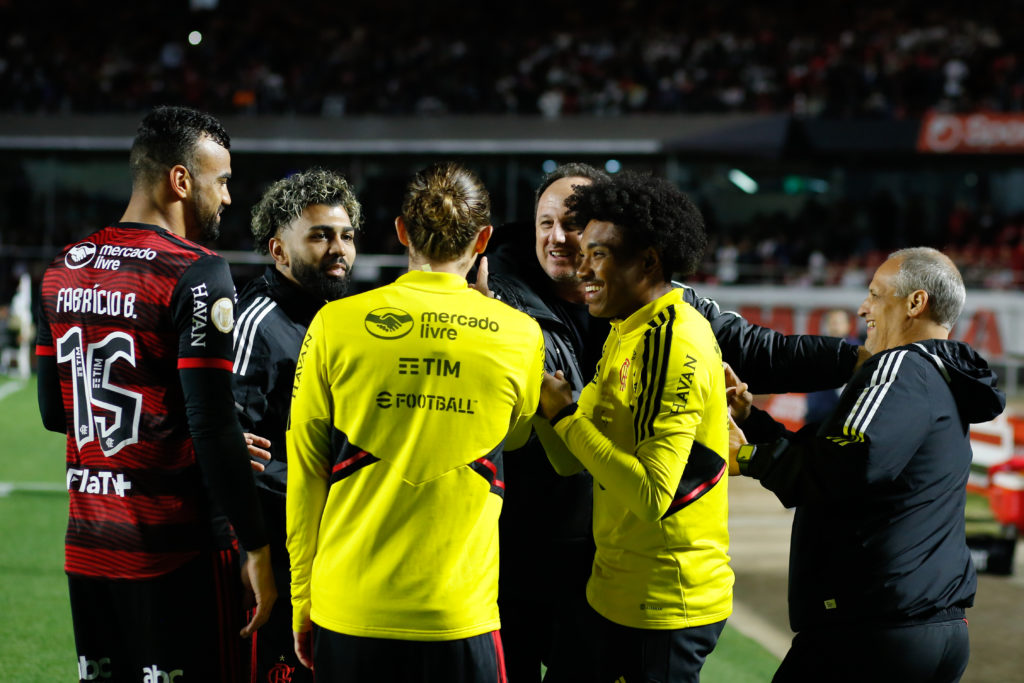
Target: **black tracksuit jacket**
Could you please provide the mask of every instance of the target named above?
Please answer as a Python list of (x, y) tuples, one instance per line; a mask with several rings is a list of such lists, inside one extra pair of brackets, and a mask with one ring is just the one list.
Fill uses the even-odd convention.
[(312, 319), (325, 302), (317, 300), (282, 275), (271, 264), (262, 275), (247, 283), (240, 293), (234, 343), (233, 390), (239, 418), (244, 430), (271, 440), (272, 460), (255, 476), (260, 495), (280, 498), (282, 507), (285, 495), (287, 466), (285, 441), (296, 362), (302, 342)]
[(972, 457), (968, 425), (991, 420), (1002, 412), (1006, 400), (986, 362), (964, 343), (942, 340), (928, 340), (884, 351), (869, 358), (846, 386), (833, 413), (821, 425), (808, 425), (798, 433), (787, 432), (763, 412), (755, 412), (743, 425), (748, 441), (759, 444), (749, 463), (749, 472), (788, 507), (796, 506), (790, 554), (789, 597), (790, 623), (794, 631), (851, 625), (880, 626), (944, 620), (973, 603), (977, 579), (965, 538), (965, 489)]

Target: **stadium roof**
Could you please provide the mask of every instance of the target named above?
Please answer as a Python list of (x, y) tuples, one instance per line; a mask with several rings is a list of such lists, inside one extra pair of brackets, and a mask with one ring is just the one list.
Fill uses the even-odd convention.
[[(698, 153), (778, 155), (784, 146), (790, 119), (787, 115), (719, 114), (711, 115), (661, 115), (618, 117), (572, 117), (562, 118), (483, 116), (449, 117), (257, 117), (229, 116), (220, 118), (232, 137), (232, 151), (246, 153), (385, 154), (590, 154), (647, 155), (670, 153)], [(0, 150), (127, 151), (140, 118), (136, 115), (62, 116), (0, 115)]]

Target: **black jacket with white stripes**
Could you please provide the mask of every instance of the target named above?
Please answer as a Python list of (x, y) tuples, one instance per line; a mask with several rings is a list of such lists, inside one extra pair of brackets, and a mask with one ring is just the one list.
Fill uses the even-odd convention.
[(284, 498), (286, 487), (286, 457), (285, 440), (296, 361), (303, 338), (312, 319), (325, 302), (317, 299), (287, 279), (271, 265), (258, 277), (249, 282), (241, 291), (237, 308), (240, 312), (236, 321), (234, 342), (233, 389), (236, 407), (243, 430), (271, 439), (272, 461), (256, 476), (258, 489)]
[(966, 485), (972, 457), (968, 425), (993, 419), (1002, 412), (1006, 400), (985, 360), (964, 343), (942, 340), (929, 340), (887, 350), (871, 357), (847, 384), (833, 413), (821, 425), (809, 425), (798, 433), (787, 432), (764, 413), (756, 412), (742, 425), (749, 441), (758, 444), (747, 473), (757, 478), (787, 506), (796, 506), (790, 553), (789, 606), (791, 627), (797, 631), (854, 623), (862, 626), (925, 622), (949, 618), (957, 609), (972, 605), (977, 581), (965, 536)]

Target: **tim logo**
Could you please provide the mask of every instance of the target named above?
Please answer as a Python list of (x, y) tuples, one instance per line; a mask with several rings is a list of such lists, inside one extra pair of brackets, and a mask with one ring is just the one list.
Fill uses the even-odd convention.
[(292, 683), (295, 668), (284, 663), (279, 662), (269, 669), (267, 676), (268, 683)]
[(79, 269), (89, 264), (93, 259), (97, 253), (97, 249), (96, 245), (90, 242), (82, 242), (69, 249), (65, 256), (65, 263), (68, 268), (73, 269)]
[(405, 336), (413, 329), (414, 321), (411, 315), (400, 309), (388, 307), (376, 309), (367, 314), (364, 323), (366, 329), (372, 336), (383, 339), (397, 339)]

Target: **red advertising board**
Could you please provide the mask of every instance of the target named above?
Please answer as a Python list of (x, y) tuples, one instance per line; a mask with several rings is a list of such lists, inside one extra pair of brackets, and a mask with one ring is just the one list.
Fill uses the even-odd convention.
[(1024, 114), (978, 113), (968, 115), (929, 113), (922, 121), (917, 143), (917, 151), (926, 153), (951, 154), (990, 154), (1019, 153), (1024, 151)]

